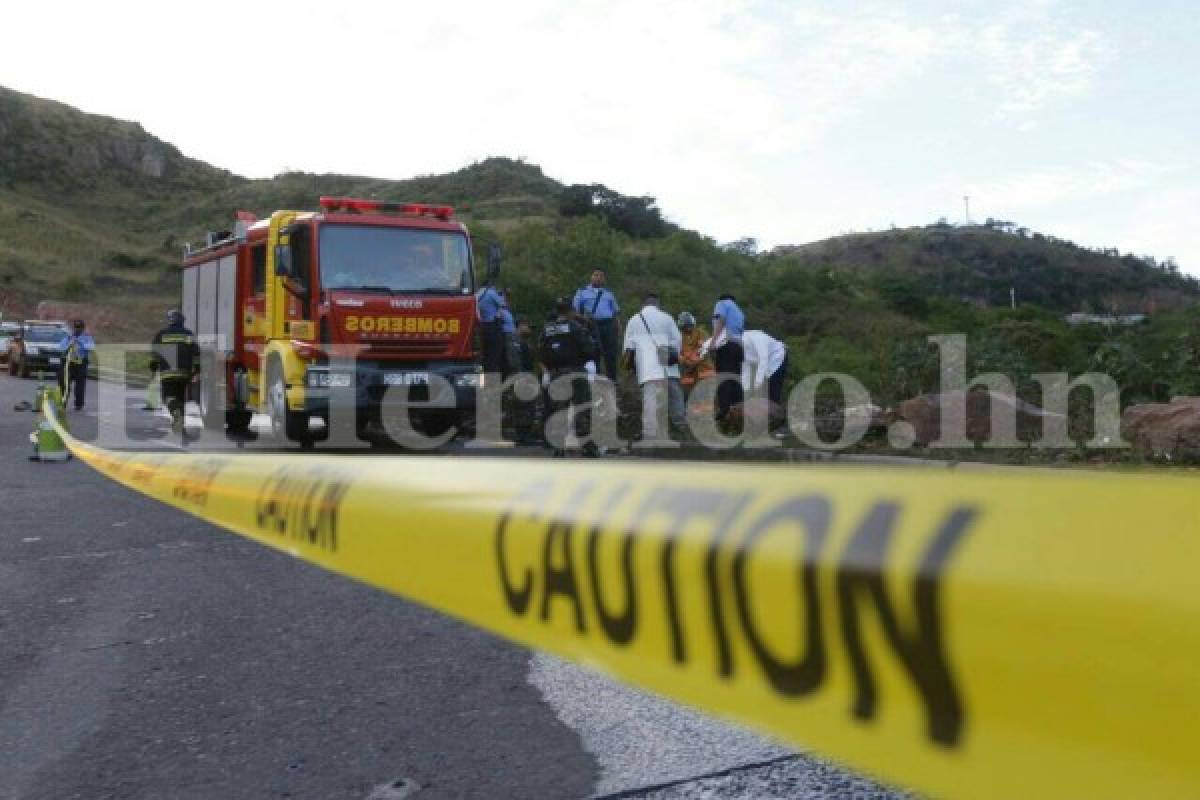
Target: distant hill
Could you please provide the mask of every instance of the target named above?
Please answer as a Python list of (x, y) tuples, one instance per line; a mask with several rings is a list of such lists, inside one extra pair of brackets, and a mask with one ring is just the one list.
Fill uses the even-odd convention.
[[(450, 173), (393, 181), (368, 177), (291, 172), (264, 180), (247, 179), (188, 157), (134, 123), (83, 113), (65, 105), (0, 88), (0, 312), (30, 314), (40, 300), (79, 301), (118, 308), (128, 319), (112, 335), (149, 331), (179, 293), (178, 266), (182, 244), (200, 239), (206, 230), (226, 228), (239, 208), (265, 215), (277, 208), (314, 208), (320, 194), (452, 203), (480, 246), (499, 240), (507, 252), (502, 282), (512, 289), (518, 312), (538, 316), (556, 295), (572, 292), (594, 266), (606, 266), (627, 313), (651, 287), (662, 295), (669, 310), (691, 309), (702, 319), (719, 293), (733, 290), (747, 308), (751, 325), (765, 328), (793, 345), (793, 371), (838, 370), (875, 374), (873, 389), (902, 397), (928, 383), (929, 373), (920, 363), (925, 333), (953, 328), (994, 338), (995, 369), (1039, 369), (1062, 357), (1085, 369), (1098, 343), (1064, 326), (1061, 314), (1077, 311), (1172, 313), (1200, 300), (1200, 285), (1170, 262), (1088, 249), (1002, 221), (964, 228), (944, 224), (841, 236), (760, 254), (747, 241), (728, 245), (666, 223), (651, 198), (625, 197), (599, 184), (564, 186), (528, 162), (493, 157)], [(1143, 379), (1150, 396), (1167, 390)], [(1141, 363), (1126, 350), (1119, 356), (1133, 365)], [(1027, 359), (1036, 342), (1045, 355)], [(1019, 309), (1007, 309), (1014, 289)]]
[(162, 304), (177, 292), (178, 275), (173, 272), (184, 240), (198, 240), (206, 230), (228, 227), (235, 210), (246, 209), (264, 215), (277, 208), (313, 208), (321, 194), (341, 194), (392, 200), (449, 202), (465, 208), (464, 219), (553, 218), (563, 185), (543, 175), (538, 167), (507, 159), (490, 159), (450, 174), (391, 181), (365, 177), (287, 173), (268, 180), (249, 180), (182, 155), (175, 147), (145, 132), (138, 124), (80, 112), (70, 106), (0, 88), (0, 304), (28, 309), (45, 297), (72, 300), (126, 293)]
[(1195, 279), (1180, 273), (1173, 261), (1159, 262), (1152, 258), (1084, 248), (1073, 243), (991, 219), (983, 225), (953, 226), (943, 223), (920, 227), (847, 235), (805, 245), (779, 247), (773, 252), (806, 268), (859, 270), (873, 275), (905, 277), (916, 281), (927, 294), (963, 299), (983, 305), (1009, 304), (1011, 288), (1020, 301), (1063, 312), (1086, 310), (1151, 313), (1194, 303), (1200, 289)]

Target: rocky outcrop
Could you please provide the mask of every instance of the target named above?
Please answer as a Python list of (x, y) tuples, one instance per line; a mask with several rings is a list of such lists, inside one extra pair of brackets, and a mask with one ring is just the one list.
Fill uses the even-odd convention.
[(1122, 415), (1122, 434), (1138, 454), (1177, 461), (1200, 462), (1200, 397), (1174, 397), (1167, 403), (1131, 405)]
[(1061, 418), (1061, 414), (1046, 411), (1015, 396), (983, 389), (968, 391), (964, 400), (962, 391), (943, 394), (935, 393), (915, 397), (901, 403), (895, 411), (895, 417), (912, 425), (916, 445), (925, 446), (941, 437), (941, 407), (944, 400), (954, 407), (965, 407), (966, 438), (972, 442), (984, 442), (991, 439), (991, 414), (993, 405), (998, 405), (1003, 413), (1016, 415), (1016, 437), (1022, 441), (1030, 441), (1040, 436), (1044, 419), (1048, 417)]
[(25, 185), (52, 192), (111, 186), (203, 185), (217, 187), (227, 182), (229, 174), (183, 156), (176, 148), (146, 132), (140, 124), (81, 112), (59, 103), (0, 88), (0, 185)]

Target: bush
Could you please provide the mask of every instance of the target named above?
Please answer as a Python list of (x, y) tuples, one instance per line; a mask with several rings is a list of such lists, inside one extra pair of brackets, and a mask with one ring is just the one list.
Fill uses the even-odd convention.
[(89, 291), (87, 283), (77, 276), (70, 276), (60, 282), (58, 289), (59, 295), (65, 300), (71, 300), (71, 301), (84, 299), (88, 295)]

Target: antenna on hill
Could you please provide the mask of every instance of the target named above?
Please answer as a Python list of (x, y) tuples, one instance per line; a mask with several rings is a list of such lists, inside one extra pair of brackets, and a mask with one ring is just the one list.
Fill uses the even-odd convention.
[(964, 196), (965, 219), (964, 224), (968, 227), (971, 223), (970, 213), (969, 206), (969, 196)]

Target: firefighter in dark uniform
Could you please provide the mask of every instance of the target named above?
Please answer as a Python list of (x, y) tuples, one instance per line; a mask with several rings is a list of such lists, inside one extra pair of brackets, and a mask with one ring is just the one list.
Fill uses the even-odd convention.
[(172, 417), (172, 428), (181, 431), (183, 427), (188, 388), (194, 376), (199, 370), (199, 349), (194, 334), (185, 325), (184, 315), (176, 308), (167, 313), (167, 326), (158, 332), (153, 341), (153, 370), (159, 373), (162, 398)]
[[(573, 315), (571, 299), (561, 297), (556, 303), (554, 315), (545, 323), (539, 342), (539, 349), (548, 385), (569, 375), (571, 383), (571, 393), (567, 399), (548, 398), (548, 416), (571, 405), (575, 406), (574, 422), (576, 437), (585, 441), (583, 455), (596, 458), (599, 454), (598, 446), (589, 439), (591, 410), (590, 387), (584, 364), (598, 356), (591, 332)], [(566, 456), (562, 447), (555, 449), (554, 457)]]

